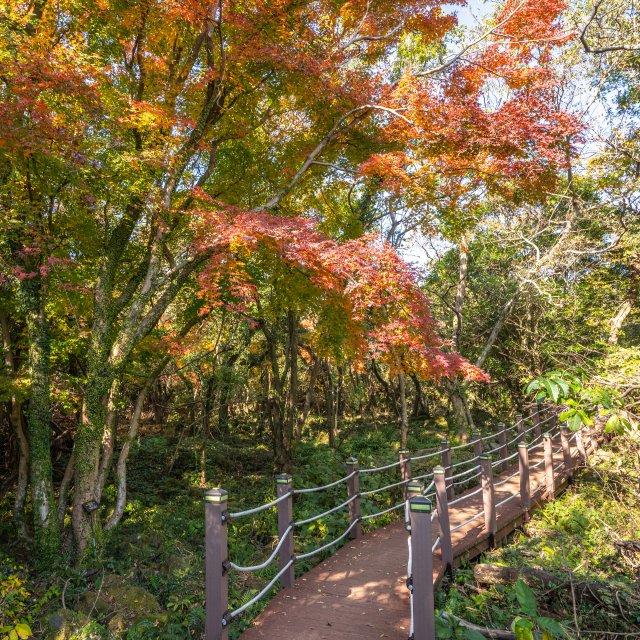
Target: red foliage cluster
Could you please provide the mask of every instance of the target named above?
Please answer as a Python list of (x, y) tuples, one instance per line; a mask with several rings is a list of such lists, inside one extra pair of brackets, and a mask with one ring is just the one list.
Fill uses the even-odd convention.
[[(251, 306), (257, 294), (256, 284), (245, 264), (261, 251), (266, 251), (311, 284), (321, 305), (338, 305), (342, 311), (340, 333), (347, 337), (348, 349), (356, 360), (362, 362), (365, 357), (383, 358), (395, 371), (400, 366), (424, 379), (456, 375), (486, 381), (488, 376), (455, 353), (446, 353), (429, 310), (429, 301), (419, 287), (417, 272), (401, 259), (393, 248), (370, 237), (338, 243), (317, 232), (314, 220), (297, 217), (291, 218), (260, 212), (245, 211), (216, 202), (200, 193), (200, 198), (208, 203), (208, 208), (197, 212), (194, 222), (195, 235), (194, 250), (211, 254), (209, 263), (199, 276), (202, 289), (209, 304), (226, 304), (252, 321)], [(304, 309), (307, 301), (300, 299), (297, 304)]]

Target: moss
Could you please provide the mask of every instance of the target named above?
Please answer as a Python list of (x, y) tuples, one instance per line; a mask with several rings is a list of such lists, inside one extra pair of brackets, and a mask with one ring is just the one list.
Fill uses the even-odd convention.
[(149, 592), (139, 587), (130, 586), (118, 576), (110, 576), (105, 582), (100, 592), (85, 592), (79, 597), (77, 609), (88, 616), (93, 615), (99, 617), (116, 614), (120, 614), (128, 621), (137, 623), (151, 615), (155, 617), (160, 613), (160, 606), (156, 598)]
[(47, 618), (45, 626), (43, 638), (46, 640), (68, 640), (72, 637), (79, 634), (86, 620), (87, 617), (78, 612), (67, 609), (61, 609)]

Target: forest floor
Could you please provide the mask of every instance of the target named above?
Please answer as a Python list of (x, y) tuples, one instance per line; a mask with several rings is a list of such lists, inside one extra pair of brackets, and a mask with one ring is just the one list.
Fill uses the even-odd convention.
[[(192, 440), (184, 439), (171, 474), (167, 477), (166, 466), (178, 440), (149, 428), (143, 431), (131, 453), (128, 468), (129, 501), (122, 523), (105, 535), (103, 555), (90, 576), (75, 569), (68, 515), (65, 520), (64, 549), (56, 566), (42, 569), (34, 562), (28, 546), (16, 540), (11, 519), (12, 494), (0, 501), (0, 617), (16, 616), (28, 622), (35, 636), (67, 640), (74, 634), (89, 637), (116, 637), (130, 640), (202, 637), (204, 614), (204, 512), (199, 463)], [(576, 603), (579, 626), (584, 629), (634, 633), (640, 625), (640, 515), (640, 470), (637, 443), (631, 446), (617, 439), (589, 461), (590, 466), (559, 500), (536, 513), (523, 532), (516, 532), (505, 547), (483, 556), (479, 561), (514, 566), (530, 565), (558, 572), (570, 567), (592, 581), (615, 585), (614, 599), (595, 605), (586, 601)], [(355, 454), (364, 468), (397, 461), (397, 422), (389, 418), (374, 425), (366, 421), (347, 422), (340, 445), (333, 451), (312, 425), (296, 454), (296, 466), (291, 470), (296, 488), (326, 484), (345, 475), (345, 459)], [(219, 486), (228, 490), (230, 512), (252, 508), (275, 498), (275, 477), (267, 444), (255, 444), (264, 436), (254, 426), (207, 447), (207, 487)], [(475, 584), (472, 566), (463, 565), (437, 595), (437, 607), (477, 624), (507, 628), (519, 609), (514, 587), (503, 585), (479, 589)], [(257, 564), (266, 559), (273, 549), (278, 526), (275, 508), (232, 523), (229, 528), (229, 557), (239, 564)], [(314, 549), (324, 540), (335, 538), (346, 528), (347, 514), (339, 511), (300, 529), (295, 538), (296, 553)], [(229, 608), (234, 609), (253, 597), (277, 572), (275, 564), (255, 573), (230, 573)], [(345, 501), (344, 484), (325, 491), (295, 497), (294, 519), (305, 519)], [(412, 451), (436, 448), (447, 431), (446, 420), (412, 420), (408, 445)], [(573, 607), (560, 589), (540, 597), (540, 606), (547, 616), (563, 620), (573, 629)], [(400, 491), (394, 489), (362, 502), (363, 515), (386, 509), (400, 501)], [(233, 623), (229, 637), (236, 639), (268, 603), (266, 598)], [(361, 490), (373, 489), (398, 480), (397, 467), (362, 480)], [(296, 576), (302, 575), (334, 549), (296, 565)], [(366, 521), (365, 530), (382, 526), (399, 517), (393, 513)], [(100, 512), (103, 518), (109, 514), (115, 495), (108, 489)], [(413, 468), (414, 475), (427, 472), (427, 464)]]

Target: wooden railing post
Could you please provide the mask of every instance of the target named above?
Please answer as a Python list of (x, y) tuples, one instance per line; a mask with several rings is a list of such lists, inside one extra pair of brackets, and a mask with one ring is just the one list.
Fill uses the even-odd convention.
[(523, 522), (529, 522), (530, 518), (530, 488), (529, 471), (528, 446), (526, 442), (518, 442), (518, 452), (520, 484), (521, 506), (523, 513)]
[[(355, 521), (360, 518), (361, 512), (359, 492), (359, 473), (354, 473), (356, 474), (347, 481), (348, 498), (350, 499), (354, 496), (359, 496), (349, 503), (349, 518), (350, 526)], [(347, 476), (358, 471), (358, 460), (352, 457), (346, 460)], [(351, 529), (350, 536), (353, 539), (360, 538), (362, 534), (361, 522), (359, 522)]]
[(438, 521), (439, 525), (440, 540), (440, 544), (442, 559), (447, 565), (447, 571), (452, 578), (452, 569), (453, 557), (450, 528), (450, 523), (448, 509), (448, 502), (446, 484), (445, 469), (439, 465), (434, 468), (434, 479), (436, 492)]
[(489, 454), (481, 454), (480, 458), (483, 502), (484, 506), (485, 529), (489, 534), (489, 549), (495, 548), (495, 535), (497, 532), (497, 525), (493, 481), (493, 471)]
[(543, 437), (544, 447), (545, 475), (545, 479), (547, 494), (547, 501), (553, 501), (555, 496), (555, 482), (553, 466), (553, 443), (551, 435), (548, 431)]
[(432, 502), (424, 497), (418, 497), (410, 500), (412, 560), (412, 582), (414, 633), (414, 640), (435, 640), (435, 621), (433, 579), (432, 537), (431, 526)]
[(516, 414), (515, 419), (516, 417), (516, 422), (517, 428), (518, 438), (517, 442), (520, 443), (525, 441), (525, 437), (524, 420), (522, 414)]
[(507, 438), (505, 427), (505, 424), (502, 422), (498, 422), (498, 435), (500, 447), (500, 456), (503, 461), (501, 467), (502, 465), (502, 471), (506, 471), (510, 465), (506, 459), (508, 457)]
[(550, 430), (553, 438), (554, 438), (558, 435), (557, 420), (557, 415), (552, 406), (549, 409), (550, 417), (549, 422), (550, 426)]
[(571, 451), (568, 434), (569, 434), (567, 427), (561, 426), (560, 428), (561, 444), (563, 452), (564, 467), (569, 479), (569, 482), (571, 482), (572, 475), (573, 459), (572, 461)]
[(576, 447), (578, 451), (582, 464), (585, 464), (587, 459), (586, 449), (585, 449), (582, 437), (581, 428), (576, 433)]
[(589, 428), (590, 438), (591, 445), (594, 452), (598, 450), (598, 446), (597, 432), (595, 427), (592, 423)]
[(481, 436), (479, 430), (475, 430), (472, 432), (474, 455), (474, 462), (475, 466), (480, 465), (480, 457), (483, 451), (482, 441)]
[(424, 484), (420, 481), (411, 481), (406, 485), (407, 491), (408, 500), (410, 500), (417, 497), (421, 497), (423, 493), (424, 488)]
[(538, 438), (541, 436), (540, 415), (540, 401), (537, 401), (535, 406), (531, 410), (531, 417), (532, 421), (535, 426), (535, 431), (534, 429), (535, 437)]
[(206, 615), (205, 636), (206, 640), (228, 640), (228, 626), (225, 617), (228, 612), (228, 574), (226, 565), (227, 559), (227, 518), (222, 514), (226, 514), (227, 493), (224, 489), (215, 488), (205, 492), (205, 569)]
[(405, 448), (401, 448), (399, 451), (399, 457), (401, 464), (399, 465), (400, 469), (401, 480), (406, 483), (402, 485), (402, 490), (403, 500), (406, 501), (407, 499), (406, 480), (407, 481), (411, 480), (411, 458), (409, 449)]
[(441, 451), (442, 465), (446, 471), (444, 473), (447, 487), (447, 496), (448, 500), (453, 500), (454, 496), (454, 488), (451, 480), (449, 479), (453, 476), (452, 470), (451, 451), (449, 441), (446, 437), (441, 440)]
[[(278, 522), (279, 538), (282, 539), (293, 520), (292, 507), (292, 476), (285, 474), (281, 474), (276, 477), (277, 489), (277, 497), (279, 498), (288, 494), (288, 498), (278, 503)], [(289, 562), (294, 555), (293, 534), (292, 530), (286, 534), (286, 540), (282, 545), (279, 552), (279, 567), (281, 571)], [(280, 584), (282, 588), (293, 588), (295, 580), (295, 572), (293, 564), (280, 576)]]

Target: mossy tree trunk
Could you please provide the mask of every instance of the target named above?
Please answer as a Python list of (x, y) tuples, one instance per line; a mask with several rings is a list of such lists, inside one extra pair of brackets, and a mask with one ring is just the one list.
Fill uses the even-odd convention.
[(27, 416), (30, 436), (29, 451), (31, 494), (33, 509), (34, 539), (37, 553), (41, 562), (46, 563), (52, 562), (57, 556), (60, 545), (60, 535), (54, 497), (52, 479), (52, 465), (50, 452), (51, 416), (49, 393), (49, 376), (51, 340), (49, 323), (46, 313), (47, 285), (46, 276), (39, 275), (23, 279), (20, 284), (20, 297), (25, 309), (29, 344), (29, 367), (31, 384)]

